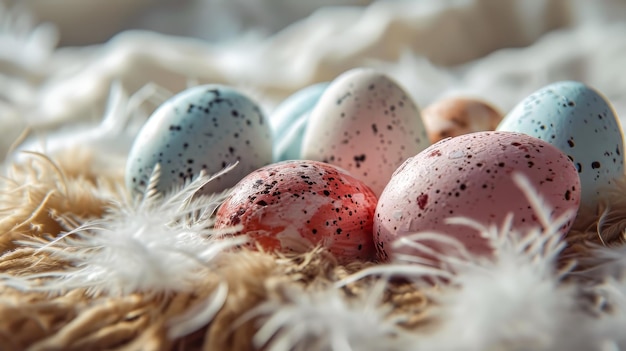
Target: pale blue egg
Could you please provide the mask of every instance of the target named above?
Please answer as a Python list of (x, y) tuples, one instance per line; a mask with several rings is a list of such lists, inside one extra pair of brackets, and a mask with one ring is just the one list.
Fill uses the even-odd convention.
[(160, 164), (161, 170), (157, 187), (157, 191), (166, 192), (193, 179), (203, 170), (209, 174), (213, 174), (238, 161), (239, 163), (234, 169), (207, 185), (203, 191), (208, 192), (221, 191), (234, 185), (247, 174), (271, 162), (272, 158), (272, 133), (268, 122), (259, 107), (251, 100), (235, 89), (220, 85), (204, 85), (188, 89), (174, 96), (161, 105), (151, 116), (138, 134), (129, 154), (125, 176), (126, 186), (134, 193), (144, 193), (156, 164)]
[[(573, 81), (564, 81), (549, 85), (533, 93), (518, 104), (502, 121), (496, 130), (520, 132), (542, 139), (556, 146), (570, 158), (578, 170), (581, 181), (582, 205), (590, 207), (595, 206), (604, 188), (610, 185), (624, 174), (623, 137), (619, 121), (609, 101), (594, 89), (582, 83)], [(546, 181), (558, 181), (558, 173), (553, 179), (546, 179)], [(534, 165), (538, 167), (550, 167), (550, 165)]]
[(327, 87), (329, 83), (319, 83), (302, 89), (293, 94), (284, 100), (274, 111), (271, 115), (271, 122), (275, 137), (274, 154), (274, 162), (300, 159), (302, 141), (310, 113)]

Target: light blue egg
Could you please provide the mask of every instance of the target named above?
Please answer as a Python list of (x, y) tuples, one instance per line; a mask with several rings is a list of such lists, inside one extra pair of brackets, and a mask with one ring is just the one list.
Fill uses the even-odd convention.
[(327, 87), (329, 83), (319, 83), (305, 88), (298, 91), (283, 101), (275, 110), (271, 115), (271, 120), (275, 138), (274, 153), (274, 162), (300, 159), (301, 147), (305, 129), (308, 123), (308, 117), (311, 111)]
[(269, 124), (259, 107), (247, 97), (235, 89), (220, 85), (204, 85), (188, 89), (174, 96), (161, 105), (151, 116), (138, 134), (129, 154), (125, 176), (126, 186), (134, 193), (144, 193), (156, 164), (160, 164), (161, 170), (156, 189), (161, 192), (166, 192), (193, 179), (203, 170), (209, 174), (213, 174), (238, 161), (240, 162), (234, 169), (208, 184), (202, 191), (207, 192), (221, 191), (234, 185), (247, 174), (271, 162), (272, 158), (272, 136)]
[[(564, 81), (549, 85), (533, 93), (518, 104), (502, 121), (496, 130), (520, 132), (542, 139), (556, 146), (570, 158), (578, 170), (581, 181), (582, 205), (589, 207), (595, 206), (605, 187), (609, 186), (624, 174), (623, 136), (620, 123), (609, 101), (594, 89), (582, 83), (573, 81)], [(550, 167), (550, 165), (536, 165), (543, 167)], [(555, 180), (559, 178), (557, 173)]]

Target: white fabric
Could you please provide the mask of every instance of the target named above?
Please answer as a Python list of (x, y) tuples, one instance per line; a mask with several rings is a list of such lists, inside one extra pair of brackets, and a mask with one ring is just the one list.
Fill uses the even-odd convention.
[[(340, 3), (365, 6), (332, 6), (316, 8), (331, 1), (294, 2), (285, 0), (243, 1), (192, 1), (185, 7), (174, 1), (139, 0), (98, 2), (98, 8), (89, 10), (84, 2), (76, 0), (31, 0), (20, 2), (20, 7), (0, 9), (0, 127), (4, 135), (0, 140), (0, 155), (5, 155), (16, 138), (28, 127), (30, 136), (19, 148), (52, 152), (63, 148), (93, 146), (122, 164), (137, 129), (153, 109), (168, 96), (191, 85), (206, 83), (224, 83), (241, 88), (259, 101), (268, 114), (286, 96), (298, 89), (316, 82), (330, 80), (347, 69), (360, 66), (378, 67), (396, 78), (423, 107), (439, 97), (455, 94), (479, 96), (506, 111), (531, 92), (553, 81), (569, 79), (581, 80), (597, 88), (609, 98), (622, 118), (626, 115), (626, 2), (618, 0), (452, 0), (392, 1), (344, 1)], [(103, 44), (57, 47), (57, 43), (98, 42), (117, 30), (142, 27), (188, 36), (163, 35), (153, 31), (123, 31)], [(59, 22), (42, 24), (29, 20), (24, 11), (28, 8), (40, 18)], [(210, 12), (213, 19), (229, 19), (230, 27), (202, 17)]]

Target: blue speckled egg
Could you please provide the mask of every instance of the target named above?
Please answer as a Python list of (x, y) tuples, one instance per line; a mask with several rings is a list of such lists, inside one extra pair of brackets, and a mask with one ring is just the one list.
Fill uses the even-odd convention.
[(310, 112), (313, 108), (329, 84), (325, 82), (312, 85), (298, 91), (287, 98), (277, 107), (271, 115), (270, 119), (276, 142), (274, 146), (274, 162), (300, 159), (301, 147), (305, 129), (306, 129)]
[(593, 208), (597, 203), (604, 187), (611, 185), (615, 178), (622, 177), (624, 173), (623, 136), (619, 121), (610, 103), (597, 91), (583, 83), (572, 81), (564, 81), (549, 85), (535, 92), (523, 100), (508, 114), (496, 130), (520, 132), (542, 139), (556, 146), (570, 158), (576, 167), (581, 179), (582, 205)]
[(326, 90), (311, 113), (302, 144), (302, 158), (330, 163), (346, 170), (369, 186), (378, 197), (395, 171), (406, 159), (415, 155), (430, 145), (429, 141), (419, 108), (404, 89), (390, 77), (381, 72), (366, 68), (357, 68), (346, 72), (336, 78)]
[(203, 170), (210, 174), (214, 174), (229, 165), (239, 161), (237, 167), (206, 186), (203, 192), (217, 192), (233, 186), (247, 174), (271, 162), (272, 158), (272, 136), (270, 126), (259, 107), (251, 100), (235, 89), (220, 85), (204, 85), (188, 89), (170, 98), (153, 113), (138, 134), (129, 154), (125, 177), (127, 187), (134, 193), (144, 193), (154, 168), (157, 163), (161, 166), (160, 178), (157, 185), (157, 191), (166, 192), (194, 178)]

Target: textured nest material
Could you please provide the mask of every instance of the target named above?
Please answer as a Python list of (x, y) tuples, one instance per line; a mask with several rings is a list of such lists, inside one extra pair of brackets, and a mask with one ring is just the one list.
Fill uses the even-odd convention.
[[(217, 264), (201, 273), (202, 279), (195, 282), (192, 292), (110, 294), (89, 292), (86, 288), (59, 289), (56, 293), (36, 291), (0, 283), (0, 350), (239, 350), (254, 349), (253, 337), (262, 325), (262, 316), (250, 314), (260, 304), (268, 301), (280, 305), (289, 305), (295, 296), (327, 289), (340, 280), (375, 264), (363, 262), (340, 265), (325, 251), (317, 249), (304, 254), (281, 256), (249, 251), (225, 252), (219, 257)], [(0, 275), (6, 278), (61, 271), (71, 268), (71, 263), (24, 243), (24, 239), (46, 241), (87, 221), (102, 216), (112, 201), (119, 198), (123, 192), (122, 173), (97, 170), (89, 153), (76, 152), (51, 160), (44, 155), (32, 154), (24, 161), (14, 164), (4, 182), (2, 197), (3, 216), (0, 222)], [(626, 180), (618, 183), (608, 197), (611, 207), (610, 216), (580, 215), (576, 226), (587, 230), (574, 230), (569, 234), (567, 247), (561, 254), (561, 262), (584, 257), (593, 243), (607, 245), (619, 242), (626, 223)], [(429, 297), (443, 287), (421, 287), (404, 280), (392, 280), (386, 284), (381, 300), (388, 309), (388, 318), (399, 315), (409, 316), (397, 324), (409, 331), (426, 330), (437, 322), (429, 312), (434, 303)], [(340, 289), (341, 297), (349, 303), (362, 304), (368, 293), (383, 279), (374, 275), (343, 285)], [(189, 327), (193, 322), (191, 315), (213, 314), (210, 321)], [(220, 294), (225, 295), (219, 307), (207, 306), (206, 301)]]

